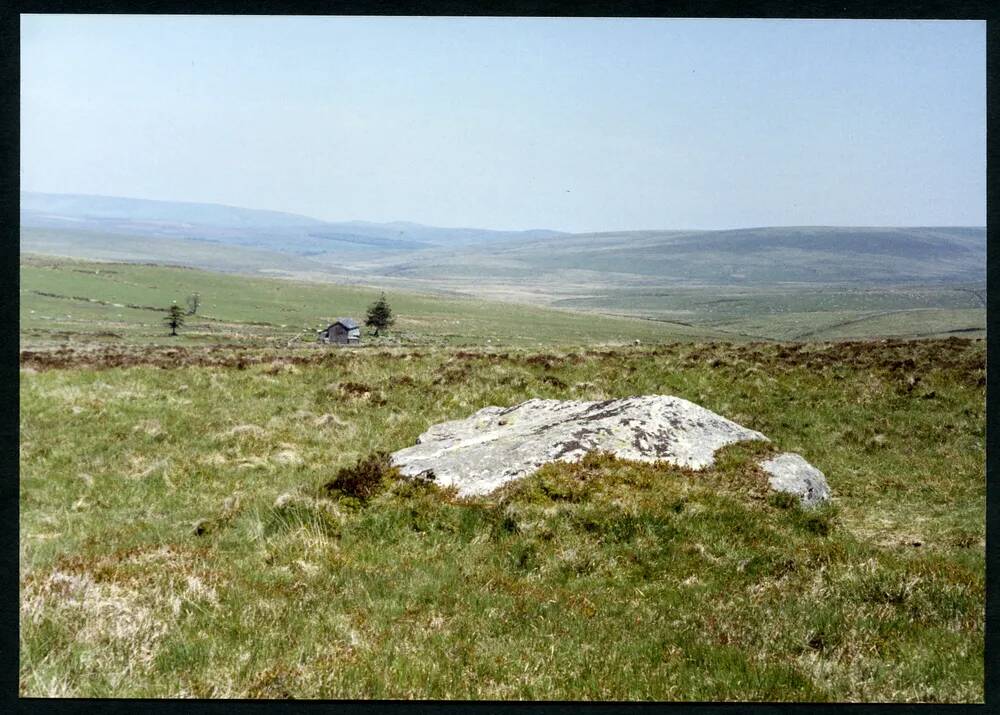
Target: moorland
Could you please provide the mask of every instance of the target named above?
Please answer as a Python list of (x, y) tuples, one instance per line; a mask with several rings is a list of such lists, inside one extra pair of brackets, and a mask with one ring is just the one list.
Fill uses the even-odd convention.
[[(502, 302), (509, 313), (511, 305), (572, 309), (609, 317), (623, 316), (691, 328), (726, 339), (805, 340), (948, 336), (981, 337), (985, 329), (986, 231), (981, 227), (913, 227), (907, 228), (785, 227), (711, 231), (635, 231), (577, 234), (535, 230), (514, 232), (431, 227), (405, 223), (326, 222), (291, 214), (209, 205), (99, 197), (22, 193), (21, 252), (101, 261), (170, 264), (228, 273), (327, 282), (342, 286), (377, 288), (394, 293), (473, 298)], [(321, 305), (311, 321), (336, 307)]]
[[(477, 273), (437, 282), (429, 268), (364, 273), (365, 262), (440, 261), (445, 249), (383, 243), (446, 241), (424, 227), (353, 225), (336, 261), (322, 265), (304, 242), (298, 256), (247, 243), (269, 234), (244, 213), (188, 208), (186, 233), (155, 206), (100, 218), (101, 230), (36, 225), (75, 217), (72, 200), (22, 226), (20, 425), (20, 691), (21, 696), (748, 700), (969, 702), (983, 700), (985, 569), (985, 318), (975, 230), (904, 231), (902, 244), (925, 244), (927, 259), (864, 261), (892, 276), (851, 281), (835, 255), (800, 259), (827, 272), (817, 281), (762, 276), (767, 246), (757, 246), (737, 278), (692, 277), (643, 285), (613, 275), (612, 246), (603, 269), (582, 268), (547, 287), (539, 274), (513, 288), (518, 251), (493, 259), (492, 283)], [(464, 499), (431, 483), (401, 479), (385, 458), (435, 423), (535, 397), (593, 400), (642, 394), (677, 394), (772, 438), (725, 448), (705, 472), (591, 455), (577, 464), (555, 464), (487, 496)], [(774, 492), (745, 458), (778, 448), (798, 452), (824, 472), (834, 495), (829, 505), (808, 510)], [(349, 348), (319, 346), (314, 331), (327, 319), (362, 313), (384, 288), (398, 317), (392, 331)], [(505, 242), (592, 241), (553, 232), (511, 236), (458, 231), (471, 266)], [(196, 293), (202, 302), (174, 338), (164, 326), (165, 308)], [(299, 219), (285, 217), (287, 235), (301, 235)]]

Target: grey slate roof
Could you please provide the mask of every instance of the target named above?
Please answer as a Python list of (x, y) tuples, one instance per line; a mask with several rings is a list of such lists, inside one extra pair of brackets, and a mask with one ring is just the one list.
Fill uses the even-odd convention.
[(354, 320), (350, 318), (339, 318), (332, 323), (330, 327), (339, 323), (341, 325), (346, 329), (349, 330), (355, 329), (359, 327), (358, 323)]

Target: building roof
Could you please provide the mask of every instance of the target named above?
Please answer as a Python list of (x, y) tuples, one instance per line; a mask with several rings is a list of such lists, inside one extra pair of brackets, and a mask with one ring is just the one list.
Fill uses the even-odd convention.
[(346, 329), (349, 330), (355, 329), (359, 327), (358, 323), (354, 319), (350, 318), (339, 318), (329, 325), (328, 328), (339, 323), (341, 325)]

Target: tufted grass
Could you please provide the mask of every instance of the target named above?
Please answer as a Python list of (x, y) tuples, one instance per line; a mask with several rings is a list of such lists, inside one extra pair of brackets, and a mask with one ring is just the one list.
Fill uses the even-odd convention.
[[(21, 370), (20, 691), (21, 696), (152, 697), (890, 701), (983, 701), (985, 462), (984, 345), (954, 340), (855, 344), (765, 345), (698, 344), (612, 349), (338, 351), (299, 363), (251, 352), (217, 364), (164, 365), (162, 350), (121, 368), (83, 360), (70, 369)], [(651, 393), (679, 395), (768, 435), (775, 443), (730, 445), (707, 472), (625, 462), (595, 454), (574, 465), (554, 464), (487, 497), (464, 500), (431, 484), (399, 480), (377, 455), (407, 446), (432, 423), (532, 397), (599, 399)], [(776, 448), (798, 452), (826, 473), (836, 499), (827, 507), (810, 511), (767, 491), (750, 460)]]

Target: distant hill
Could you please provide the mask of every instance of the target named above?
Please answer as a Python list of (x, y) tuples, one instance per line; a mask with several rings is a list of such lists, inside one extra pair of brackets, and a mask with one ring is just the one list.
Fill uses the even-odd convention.
[(516, 231), (425, 226), (412, 223), (328, 222), (295, 214), (207, 204), (21, 192), (22, 250), (90, 258), (156, 261), (243, 271), (250, 264), (270, 272), (347, 275), (373, 282), (388, 280), (423, 288), (445, 288), (476, 293), (496, 285), (525, 287), (534, 295), (573, 297), (594, 290), (690, 286), (759, 287), (795, 284), (879, 285), (925, 283), (976, 283), (985, 281), (986, 231), (984, 227), (768, 227), (715, 231), (655, 230), (574, 234), (546, 230)]
[(564, 235), (556, 231), (540, 230), (522, 231), (501, 231), (473, 228), (441, 228), (405, 222), (377, 223), (360, 221), (330, 222), (291, 213), (201, 203), (179, 202), (88, 195), (20, 192), (21, 225), (25, 228), (36, 228), (97, 231), (144, 236), (166, 236), (212, 240), (222, 243), (252, 246), (259, 249), (308, 255), (338, 249), (331, 241), (349, 244), (356, 253), (358, 246), (368, 246), (379, 251), (389, 250), (408, 251), (438, 246), (468, 245), (481, 242), (520, 238), (531, 239)]
[(33, 220), (50, 220), (68, 223), (131, 222), (139, 224), (166, 224), (228, 228), (265, 228), (310, 227), (323, 225), (323, 221), (300, 215), (273, 211), (226, 206), (214, 204), (166, 201), (87, 195), (20, 192), (20, 207), (22, 214)]
[[(782, 283), (866, 283), (940, 281), (974, 282), (986, 279), (986, 228), (944, 227), (888, 228), (846, 227), (777, 227), (716, 231), (648, 231), (573, 235), (567, 239), (531, 240), (480, 247), (461, 256), (463, 267), (492, 265), (491, 275), (503, 275), (505, 270), (543, 272), (587, 271), (609, 277), (632, 275), (643, 281), (651, 277), (672, 282), (721, 285), (752, 285)], [(434, 253), (410, 259), (404, 269), (415, 275), (434, 275), (448, 270)]]
[(88, 196), (22, 193), (20, 252), (85, 259), (188, 266), (222, 272), (285, 277), (402, 292), (471, 296), (505, 302), (582, 310), (614, 316), (632, 316), (672, 325), (736, 336), (772, 339), (810, 339), (878, 336), (981, 335), (985, 327), (986, 229), (981, 227), (762, 227), (720, 231), (652, 230), (574, 234), (543, 230), (523, 231), (432, 227), (412, 223), (328, 222), (294, 214), (216, 205)]

